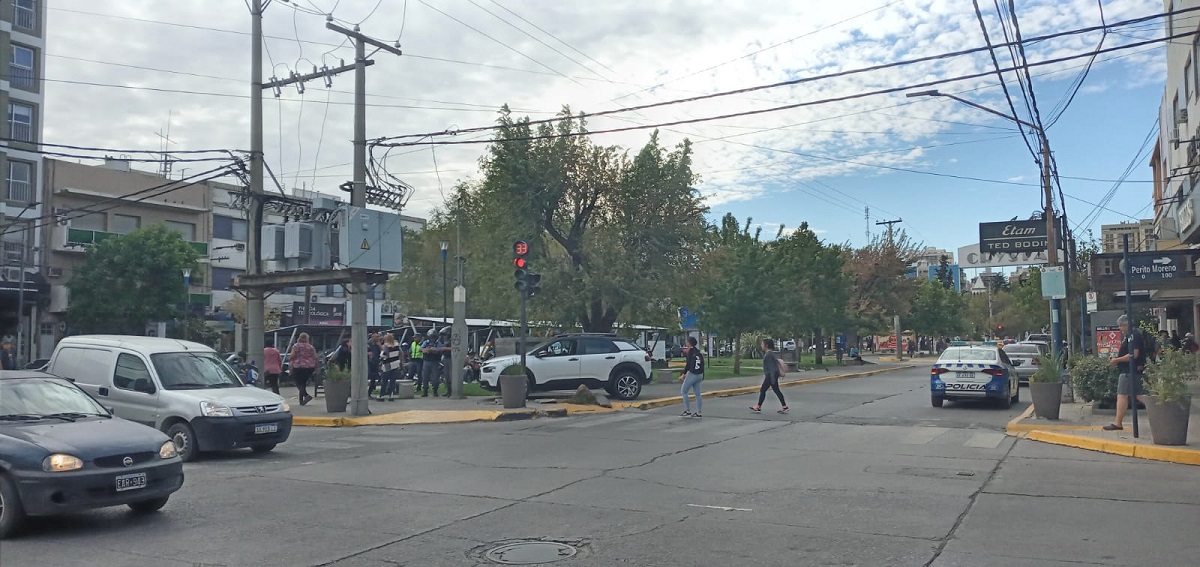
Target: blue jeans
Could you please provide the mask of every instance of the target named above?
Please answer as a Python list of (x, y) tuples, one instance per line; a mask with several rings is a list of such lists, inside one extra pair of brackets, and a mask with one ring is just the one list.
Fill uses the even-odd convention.
[(381, 388), (379, 396), (381, 398), (388, 396), (393, 396), (397, 394), (397, 389), (396, 384), (397, 376), (400, 372), (400, 368), (383, 372), (381, 379)]
[(681, 390), (681, 395), (685, 405), (685, 410), (690, 412), (691, 406), (689, 396), (689, 390), (693, 391), (696, 399), (696, 413), (702, 413), (702, 408), (701, 383), (704, 375), (688, 372), (685, 376)]

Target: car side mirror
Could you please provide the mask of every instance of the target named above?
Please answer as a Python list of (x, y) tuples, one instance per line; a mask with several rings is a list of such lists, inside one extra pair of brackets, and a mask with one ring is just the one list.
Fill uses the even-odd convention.
[(135, 380), (133, 390), (139, 392), (148, 394), (152, 394), (156, 392), (156, 388), (150, 380), (145, 378), (140, 378)]
[(1012, 363), (1013, 366), (1020, 366), (1022, 365), (1022, 361), (1020, 360), (1016, 360), (1012, 361)]
[(105, 406), (104, 408), (108, 413), (110, 415), (115, 415), (115, 412), (113, 408)]
[(547, 351), (538, 351), (534, 353), (535, 357), (540, 359), (541, 358), (545, 358), (543, 357), (547, 356)]

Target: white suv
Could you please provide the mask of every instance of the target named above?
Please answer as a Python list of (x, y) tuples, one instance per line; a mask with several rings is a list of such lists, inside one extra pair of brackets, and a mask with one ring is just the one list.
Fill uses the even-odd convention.
[[(557, 336), (534, 347), (527, 354), (528, 387), (530, 391), (545, 390), (574, 390), (580, 385), (596, 388), (603, 387), (611, 396), (624, 400), (636, 399), (640, 394), (643, 385), (652, 379), (650, 354), (617, 335), (603, 334), (568, 334)], [(519, 354), (494, 358), (483, 362), (480, 384), (491, 391), (499, 389), (499, 378), (504, 369), (520, 362)]]

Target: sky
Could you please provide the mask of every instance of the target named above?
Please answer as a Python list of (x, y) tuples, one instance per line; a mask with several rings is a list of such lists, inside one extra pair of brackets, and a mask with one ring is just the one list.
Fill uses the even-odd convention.
[[(803, 79), (796, 84), (588, 119), (591, 130), (669, 123), (805, 103), (797, 108), (661, 128), (659, 137), (667, 147), (689, 138), (695, 145), (694, 168), (714, 221), (726, 212), (751, 221), (769, 236), (805, 223), (828, 242), (861, 245), (889, 219), (922, 244), (953, 250), (978, 241), (978, 223), (1028, 217), (1042, 206), (1038, 167), (1013, 122), (943, 97), (906, 98), (905, 93), (937, 88), (1009, 115), (1013, 114), (987, 51), (829, 78), (816, 77), (985, 46), (986, 41), (971, 3), (959, 0), (786, 1), (630, 0), (273, 0), (264, 12), (268, 79), (352, 61), (353, 48), (325, 25), (326, 17), (388, 43), (399, 42), (403, 57), (380, 51), (367, 71), (368, 139), (493, 125), (501, 104), (534, 119), (550, 118), (564, 107), (591, 113)], [(250, 14), (244, 1), (48, 0), (44, 142), (95, 147), (178, 150), (249, 147)], [(1035, 97), (1057, 163), (1068, 217), (1077, 234), (1104, 224), (1153, 217), (1149, 153), (1153, 149), (1166, 65), (1161, 43), (1099, 54), (1075, 93), (1088, 58), (1037, 64), (1163, 36), (1162, 19), (1146, 23), (1049, 39), (1026, 46)], [(353, 75), (334, 76), (331, 89), (320, 80), (265, 95), (265, 159), (284, 185), (335, 193), (351, 176)], [(389, 154), (385, 169), (415, 187), (405, 213), (425, 217), (457, 181), (480, 178), (478, 161), (485, 144), (400, 147)], [(1162, 0), (1017, 0), (1017, 22), (1025, 39), (1161, 13)], [(593, 135), (595, 143), (622, 146), (635, 153), (651, 136), (646, 130)], [(992, 43), (1006, 41), (995, 3), (979, 2)], [(1004, 75), (1018, 118), (1032, 120), (1014, 72)], [(995, 51), (1001, 68), (1013, 66), (1008, 48)], [(912, 85), (979, 74), (983, 76), (917, 88)], [(467, 134), (429, 138), (438, 141), (475, 139)]]

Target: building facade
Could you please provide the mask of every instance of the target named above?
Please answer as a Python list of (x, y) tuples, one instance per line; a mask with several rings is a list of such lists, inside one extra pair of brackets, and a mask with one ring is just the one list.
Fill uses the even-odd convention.
[(17, 348), (19, 360), (27, 361), (34, 342), (31, 337), (36, 329), (33, 321), (39, 305), (44, 305), (48, 298), (48, 286), (40, 274), (40, 266), (34, 251), (46, 228), (41, 220), (45, 206), (39, 200), (44, 175), (39, 150), (43, 130), (46, 5), (44, 0), (15, 0), (0, 3), (0, 44), (8, 55), (0, 75), (0, 97), (8, 110), (8, 123), (0, 142), (0, 169), (5, 175), (0, 211), (4, 227), (1, 235), (3, 268), (0, 272), (0, 334), (20, 341)]
[(1129, 235), (1130, 252), (1147, 251), (1153, 251), (1156, 246), (1155, 219), (1145, 219), (1135, 222), (1124, 222), (1117, 224), (1101, 225), (1102, 253), (1121, 253), (1123, 249), (1123, 235)]

